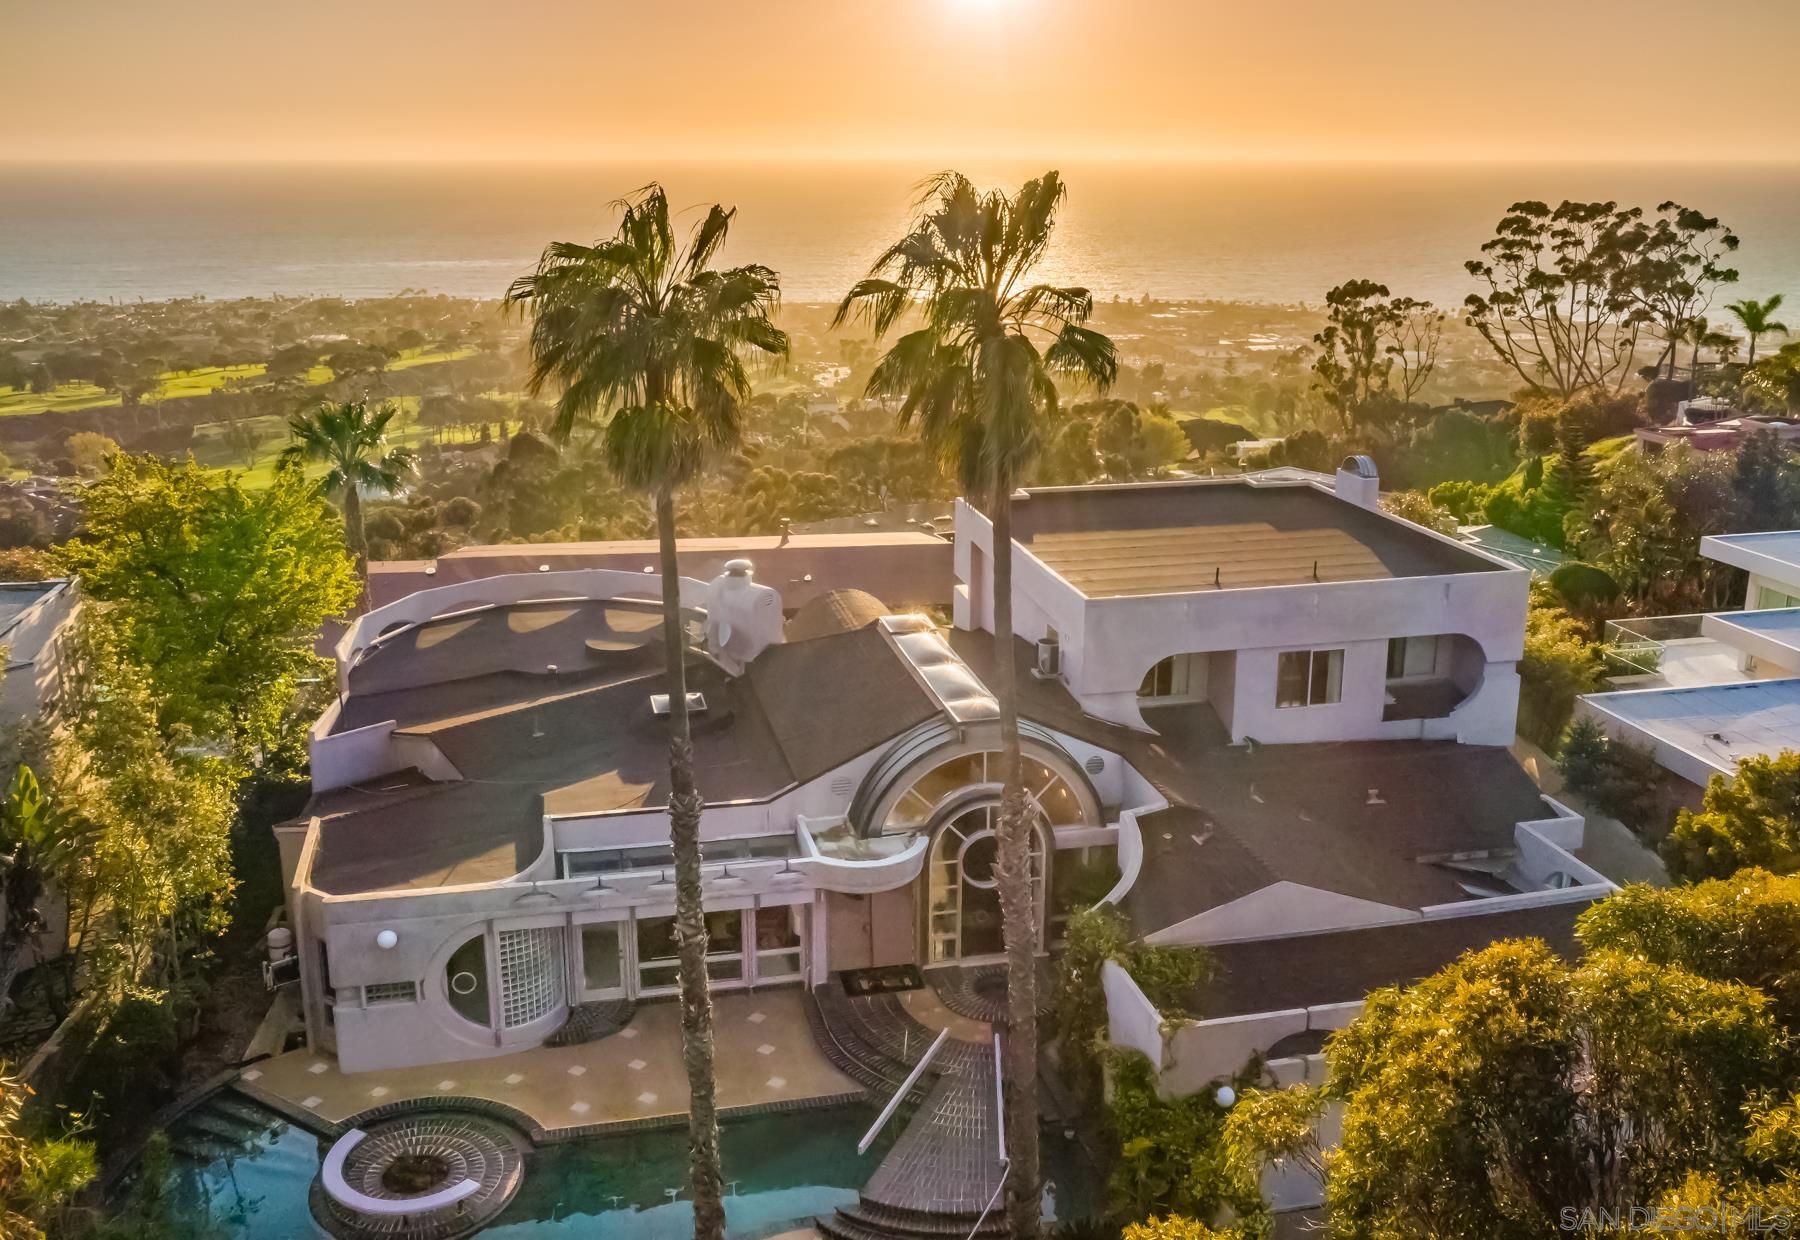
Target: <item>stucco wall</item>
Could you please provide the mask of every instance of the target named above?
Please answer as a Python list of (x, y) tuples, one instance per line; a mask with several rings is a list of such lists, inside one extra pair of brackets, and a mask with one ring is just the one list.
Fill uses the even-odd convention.
[[(1512, 740), (1517, 706), (1516, 664), (1521, 655), (1530, 574), (1513, 568), (1419, 577), (1124, 597), (1086, 598), (1025, 548), (1014, 549), (1015, 608), (1020, 636), (1033, 639), (1054, 626), (1062, 646), (1062, 680), (1089, 714), (1133, 727), (1144, 728), (1135, 693), (1147, 669), (1171, 653), (1236, 651), (1231, 668), (1215, 660), (1208, 666), (1209, 698), (1235, 741), (1250, 737), (1269, 743), (1391, 738), (1395, 729), (1384, 726), (1386, 643), (1391, 637), (1461, 635), (1480, 653), (1464, 655), (1454, 672), (1464, 687), (1482, 681), (1479, 705), (1432, 730), (1414, 725), (1400, 735), (1430, 734), (1477, 744), (1507, 744)], [(1274, 705), (1277, 657), (1284, 650), (1344, 648), (1343, 700), (1331, 706), (1280, 709)], [(963, 627), (981, 627), (992, 582), (970, 579), (971, 565), (992, 546), (992, 528), (983, 515), (961, 503), (957, 506), (958, 571), (973, 597), (956, 618)]]

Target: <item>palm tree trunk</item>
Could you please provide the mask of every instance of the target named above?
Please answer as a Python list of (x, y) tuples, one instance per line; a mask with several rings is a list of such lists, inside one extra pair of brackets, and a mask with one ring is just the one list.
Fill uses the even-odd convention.
[(1748, 332), (1748, 348), (1746, 364), (1746, 370), (1754, 366), (1759, 332)]
[(657, 494), (656, 503), (663, 599), (663, 631), (670, 702), (670, 827), (676, 886), (676, 935), (678, 946), (683, 1059), (689, 1086), (689, 1187), (694, 1210), (696, 1240), (723, 1240), (725, 1224), (714, 1073), (714, 1029), (706, 966), (708, 943), (702, 896), (702, 858), (699, 834), (702, 800), (695, 786), (685, 675), (685, 652), (674, 509), (671, 489), (665, 486)]
[(993, 596), (995, 693), (1000, 708), (1003, 794), (998, 832), (997, 884), (1007, 958), (1007, 1027), (1005, 1035), (1004, 1085), (1006, 1148), (1009, 1156), (1007, 1209), (1012, 1240), (1035, 1240), (1039, 1233), (1040, 1213), (1037, 1094), (1037, 951), (1039, 940), (1037, 909), (1032, 890), (1031, 862), (1032, 824), (1023, 792), (1012, 617), (1011, 480), (1003, 478), (996, 484), (990, 508), (993, 528)]
[(366, 534), (359, 491), (354, 481), (345, 479), (342, 509), (345, 525), (346, 543), (352, 555), (359, 586), (359, 602), (364, 611), (369, 607)]

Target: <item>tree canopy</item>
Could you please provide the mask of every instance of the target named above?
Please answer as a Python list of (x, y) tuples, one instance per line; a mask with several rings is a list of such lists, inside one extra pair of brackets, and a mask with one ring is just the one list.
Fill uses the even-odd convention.
[(1682, 810), (1661, 849), (1672, 875), (1687, 880), (1727, 877), (1751, 865), (1787, 875), (1800, 871), (1800, 753), (1786, 749), (1777, 755), (1752, 755), (1738, 761), (1735, 779), (1713, 774), (1705, 793), (1702, 811)]
[(1312, 1150), (1311, 1165), (1324, 1174), (1334, 1233), (1349, 1236), (1431, 1236), (1440, 1240), (1518, 1240), (1555, 1234), (1565, 1209), (1617, 1210), (1659, 1201), (1701, 1171), (1731, 1180), (1755, 1170), (1749, 1143), (1772, 1090), (1787, 1078), (1786, 1041), (1765, 993), (1613, 950), (1596, 950), (1572, 967), (1536, 940), (1502, 942), (1468, 955), (1413, 987), (1375, 992), (1360, 1017), (1328, 1042), (1329, 1073), (1323, 1088), (1297, 1090), (1278, 1106), (1259, 1106), (1254, 1093), (1239, 1102), (1245, 1119), (1228, 1121), (1226, 1143), (1242, 1176), (1253, 1177), (1270, 1157), (1293, 1157), (1309, 1140), (1305, 1122), (1333, 1098), (1343, 1104), (1341, 1146), (1325, 1155)]
[(108, 473), (83, 492), (84, 530), (61, 549), (66, 568), (80, 577), (87, 598), (106, 612), (108, 633), (123, 660), (143, 670), (161, 735), (187, 734), (196, 744), (214, 746), (245, 767), (275, 739), (301, 679), (318, 674), (323, 664), (312, 649), (323, 620), (344, 613), (356, 596), (356, 580), (338, 518), (297, 471), (282, 471), (263, 491), (248, 492), (235, 475), (215, 476), (191, 462), (175, 465), (147, 456), (119, 455)]

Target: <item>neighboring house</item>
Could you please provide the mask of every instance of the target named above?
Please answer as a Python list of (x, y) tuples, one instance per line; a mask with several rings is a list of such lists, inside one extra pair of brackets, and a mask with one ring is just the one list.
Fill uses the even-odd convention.
[[(845, 529), (822, 532), (680, 539), (678, 549), (682, 574), (701, 581), (712, 579), (732, 558), (753, 557), (763, 580), (779, 588), (788, 607), (798, 607), (832, 588), (859, 588), (894, 603), (923, 606), (949, 604), (951, 548), (946, 540), (903, 523), (898, 527)], [(636, 573), (657, 572), (658, 548), (654, 540), (594, 542), (470, 545), (426, 561), (378, 561), (370, 564), (370, 594), (376, 607), (424, 589), (484, 577), (521, 573), (605, 569)], [(947, 501), (924, 505), (938, 515), (950, 511)]]
[(1583, 696), (1577, 704), (1577, 717), (1595, 719), (1611, 736), (1648, 748), (1677, 781), (1677, 800), (1694, 805), (1713, 774), (1733, 777), (1742, 758), (1800, 748), (1800, 530), (1704, 537), (1700, 554), (1748, 573), (1743, 611), (1613, 622), (1608, 635), (1621, 659), (1639, 670), (1637, 675), (1614, 678), (1615, 690)]
[[(1608, 884), (1577, 860), (1582, 820), (1539, 795), (1509, 754), (1528, 573), (1378, 511), (1373, 467), (1354, 461), (1334, 480), (1283, 470), (1239, 480), (1027, 491), (1017, 502), (1015, 605), (1022, 639), (1009, 651), (992, 643), (991, 527), (968, 505), (957, 506), (953, 630), (887, 611), (872, 591), (833, 590), (811, 600), (783, 627), (789, 592), (756, 584), (746, 561), (679, 585), (690, 628), (696, 778), (703, 795), (711, 976), (717, 989), (821, 983), (846, 970), (897, 963), (939, 967), (995, 960), (1003, 951), (994, 871), (999, 721), (990, 686), (998, 657), (1017, 663), (1040, 931), (1049, 943), (1096, 867), (1117, 868), (1111, 899), (1155, 942), (1242, 943), (1461, 919), (1589, 900)], [(350, 1071), (490, 1055), (543, 1043), (580, 1003), (668, 996), (676, 986), (666, 742), (656, 704), (663, 685), (658, 578), (637, 568), (538, 568), (538, 548), (506, 548), (512, 572), (476, 573), (397, 598), (359, 618), (336, 646), (340, 696), (312, 729), (313, 799), (299, 820), (279, 826), (310, 1044)]]
[(54, 711), (62, 693), (64, 643), (79, 606), (79, 591), (73, 579), (56, 579), (40, 582), (0, 583), (0, 645), (5, 651), (4, 673), (0, 681), (0, 726), (15, 725)]
[[(0, 650), (4, 650), (4, 669), (0, 676), (0, 731), (53, 717), (62, 696), (66, 640), (80, 605), (79, 589), (73, 579), (56, 579), (39, 582), (0, 583)], [(37, 902), (44, 925), (30, 949), (16, 964), (21, 968), (61, 956), (66, 948), (69, 910), (59, 891), (49, 890)], [(0, 916), (4, 916), (4, 901), (0, 899)]]

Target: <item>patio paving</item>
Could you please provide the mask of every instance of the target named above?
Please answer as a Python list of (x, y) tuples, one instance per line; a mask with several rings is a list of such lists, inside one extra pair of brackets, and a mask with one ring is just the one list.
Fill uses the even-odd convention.
[[(499, 1056), (426, 1066), (344, 1074), (332, 1058), (298, 1050), (251, 1065), (240, 1077), (252, 1086), (335, 1125), (365, 1111), (419, 1097), (483, 1098), (524, 1113), (548, 1132), (685, 1115), (688, 1095), (682, 1062), (678, 1004), (643, 1004), (623, 1031), (597, 1042), (565, 1047), (543, 1047)], [(859, 1086), (831, 1065), (819, 1051), (808, 1028), (800, 989), (715, 996), (717, 1101), (722, 1109), (775, 1105), (861, 1093)]]

